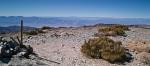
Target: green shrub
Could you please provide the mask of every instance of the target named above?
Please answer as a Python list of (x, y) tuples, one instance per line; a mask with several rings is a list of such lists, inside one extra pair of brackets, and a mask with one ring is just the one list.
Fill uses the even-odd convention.
[(30, 35), (37, 35), (38, 33), (39, 32), (35, 30), (31, 30), (33, 31), (25, 32), (25, 34)]
[(0, 34), (7, 34), (7, 32), (0, 32)]
[(101, 28), (97, 31), (102, 32), (106, 32), (113, 31), (113, 29), (109, 27), (104, 27), (106, 28)]
[(29, 32), (24, 32), (25, 34), (30, 35), (36, 35), (40, 33), (47, 33), (40, 29), (34, 29), (36, 30), (27, 31)]
[(118, 29), (120, 28), (114, 30), (114, 31), (116, 35), (122, 36), (126, 36), (126, 34), (124, 30), (122, 29)]
[(121, 44), (121, 42), (116, 42), (111, 39), (110, 39), (106, 37), (101, 37), (97, 38), (89, 39), (88, 43), (86, 40), (84, 43), (81, 48), (81, 51), (86, 57), (99, 59), (100, 58), (104, 59), (110, 62), (115, 62), (116, 61), (123, 60), (123, 55), (124, 57), (125, 51), (123, 47), (121, 47), (122, 42)]
[(113, 42), (109, 44), (111, 45), (105, 45), (105, 46), (102, 51), (101, 56), (102, 58), (110, 62), (112, 62), (124, 60), (123, 57), (125, 55), (125, 51), (123, 47), (119, 46), (121, 45), (121, 42), (115, 42), (113, 43)]
[(38, 29), (37, 32), (40, 33), (47, 33), (43, 31), (44, 30)]
[(124, 30), (129, 30), (128, 26), (122, 25), (118, 25), (120, 24), (112, 26), (113, 30), (114, 29), (118, 28)]
[(51, 29), (51, 27), (45, 26), (44, 26), (40, 29), (44, 30), (45, 29)]
[(116, 35), (123, 36), (127, 36), (125, 34), (125, 30), (129, 30), (130, 29), (126, 26), (122, 25), (114, 25), (114, 26), (103, 28), (101, 28), (97, 31), (102, 32), (103, 32), (104, 36), (118, 36)]

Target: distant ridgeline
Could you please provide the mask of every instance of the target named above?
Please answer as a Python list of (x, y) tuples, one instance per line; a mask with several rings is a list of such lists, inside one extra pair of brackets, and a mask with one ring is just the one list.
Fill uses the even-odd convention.
[[(0, 33), (4, 33), (5, 31), (5, 33), (10, 32), (19, 32), (20, 31), (20, 27), (18, 26), (10, 26), (8, 27), (0, 27)], [(24, 26), (24, 31), (27, 31), (32, 30), (37, 28)]]
[[(0, 25), (0, 34), (4, 33), (15, 32), (19, 32), (20, 30), (20, 26), (15, 26), (1, 27)], [(108, 26), (117, 25), (115, 24), (104, 24), (101, 23), (93, 25), (81, 26), (82, 27), (89, 27), (102, 26)], [(146, 29), (150, 29), (150, 25), (126, 25), (130, 27), (142, 28)], [(39, 28), (33, 27), (24, 26), (24, 31), (28, 31), (36, 29), (37, 29)], [(59, 28), (61, 28), (60, 26)], [(63, 28), (63, 27), (62, 26), (62, 28)]]
[[(144, 27), (148, 25), (149, 27), (150, 23), (150, 19), (146, 18), (148, 19), (144, 18), (115, 18), (99, 17), (30, 17), (14, 16), (7, 16), (9, 17), (4, 16), (0, 16), (0, 32), (15, 32), (19, 31), (20, 20), (22, 19), (24, 21), (24, 25), (26, 26), (30, 26), (29, 27), (25, 27), (24, 30), (27, 30), (34, 29), (34, 27), (50, 26), (51, 27), (77, 27), (82, 26), (89, 25), (102, 24), (100, 25), (108, 24), (106, 25), (111, 24), (124, 24), (132, 26), (136, 26), (135, 25), (139, 27), (143, 26)], [(140, 25), (140, 26), (137, 25), (141, 24)]]
[(7, 16), (9, 17), (4, 16), (0, 16), (0, 26), (14, 26), (19, 25), (21, 19), (25, 20), (24, 21), (24, 25), (26, 26), (37, 27), (47, 26), (56, 27), (68, 27), (72, 26), (75, 27), (87, 25), (92, 25), (100, 23), (109, 24), (147, 24), (145, 25), (149, 24), (150, 26), (150, 19), (146, 18), (117, 18), (101, 17), (30, 17), (14, 16)]

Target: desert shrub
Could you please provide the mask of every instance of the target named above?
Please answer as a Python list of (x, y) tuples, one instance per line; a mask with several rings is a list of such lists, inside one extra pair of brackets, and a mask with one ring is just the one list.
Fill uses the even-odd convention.
[(100, 36), (102, 35), (98, 33), (94, 33), (95, 34), (92, 36), (98, 37), (96, 36)]
[(111, 45), (105, 45), (105, 46), (102, 51), (101, 56), (102, 58), (108, 61), (112, 62), (117, 61), (119, 61), (123, 60), (123, 56), (125, 55), (125, 51), (123, 47), (119, 46), (121, 45), (121, 42), (115, 42), (113, 43), (113, 42), (109, 44)]
[(7, 34), (7, 32), (0, 32), (0, 34)]
[(125, 51), (123, 47), (121, 47), (122, 42), (121, 44), (121, 42), (116, 42), (111, 39), (110, 39), (106, 37), (98, 37), (100, 38), (89, 39), (87, 43), (87, 41), (85, 41), (81, 48), (81, 52), (87, 57), (92, 58), (98, 58), (96, 59), (100, 58), (104, 59), (110, 62), (115, 62), (116, 61), (123, 60), (123, 55), (124, 57)]
[(122, 25), (118, 25), (120, 24), (112, 26), (113, 30), (114, 29), (118, 28), (124, 30), (129, 30), (128, 26)]
[(126, 36), (126, 34), (124, 30), (119, 28), (117, 29), (115, 29), (114, 32), (116, 35), (122, 36)]
[(51, 27), (45, 26), (44, 26), (40, 29), (44, 29), (42, 30), (47, 29), (51, 29)]
[(97, 31), (102, 32), (108, 32), (113, 30), (113, 29), (109, 27), (104, 27), (106, 28), (101, 28)]
[(45, 33), (43, 30), (39, 29), (36, 31), (39, 33)]
[(122, 36), (126, 36), (126, 34), (124, 30), (119, 28), (114, 29), (108, 28), (103, 28), (105, 29), (100, 29), (100, 30), (102, 33), (102, 35), (107, 36), (118, 36), (116, 35)]
[(36, 35), (42, 33), (47, 33), (40, 29), (34, 29), (36, 30), (27, 31), (29, 32), (24, 32), (25, 34), (30, 35)]
[(37, 35), (38, 33), (38, 31), (34, 30), (32, 30), (28, 32), (25, 32), (25, 34), (30, 35)]
[(126, 26), (122, 25), (115, 25), (110, 27), (100, 28), (98, 30), (99, 32), (103, 32), (103, 35), (108, 36), (118, 36), (116, 35), (123, 36), (127, 36), (125, 34), (125, 30), (129, 30), (130, 29)]

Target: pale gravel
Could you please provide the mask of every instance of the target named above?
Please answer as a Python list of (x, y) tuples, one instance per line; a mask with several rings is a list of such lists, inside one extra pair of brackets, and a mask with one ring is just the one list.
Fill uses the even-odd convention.
[[(136, 54), (136, 53), (129, 49), (132, 52), (129, 52), (133, 55), (134, 59), (130, 63), (126, 62), (124, 65), (122, 64), (112, 64), (102, 59), (91, 59), (87, 58), (81, 54), (80, 49), (83, 44), (85, 39), (87, 40), (91, 37), (92, 37), (94, 33), (97, 33), (97, 28), (93, 27), (89, 27), (87, 28), (65, 28), (49, 31), (48, 32), (48, 33), (36, 35), (37, 36), (32, 36), (29, 38), (28, 38), (29, 36), (24, 36), (24, 44), (28, 44), (32, 46), (34, 50), (34, 52), (38, 54), (41, 57), (45, 58), (49, 60), (55, 61), (60, 63), (61, 64), (51, 63), (53, 62), (48, 62), (44, 61), (43, 63), (47, 64), (47, 66), (146, 66), (146, 65), (141, 62), (140, 59), (142, 57), (138, 56), (142, 54), (140, 53)], [(124, 47), (128, 46), (129, 42), (134, 41), (150, 41), (150, 29), (135, 28), (131, 28), (131, 31), (128, 31), (126, 32), (128, 36), (126, 37), (120, 37), (122, 36), (114, 37), (109, 37), (116, 41), (122, 41)], [(55, 33), (56, 33), (62, 36), (58, 37), (51, 37), (52, 33), (53, 35)], [(73, 34), (74, 35), (66, 36), (65, 36), (65, 33)]]

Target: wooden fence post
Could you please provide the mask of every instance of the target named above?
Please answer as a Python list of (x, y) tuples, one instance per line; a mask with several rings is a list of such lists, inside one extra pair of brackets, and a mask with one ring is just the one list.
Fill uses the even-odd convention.
[(21, 29), (20, 27), (21, 35), (21, 40), (20, 47), (22, 47), (23, 43), (23, 20), (21, 20)]

